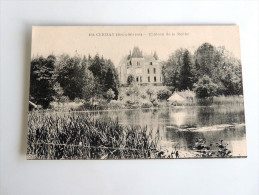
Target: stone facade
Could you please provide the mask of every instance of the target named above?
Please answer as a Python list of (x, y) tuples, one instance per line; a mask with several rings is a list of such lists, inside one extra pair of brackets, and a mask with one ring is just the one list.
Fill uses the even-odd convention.
[(120, 83), (125, 86), (127, 85), (127, 80), (130, 75), (132, 75), (137, 83), (141, 85), (162, 85), (162, 65), (156, 54), (152, 55), (142, 55), (141, 51), (139, 55), (136, 55), (136, 48), (134, 48), (133, 51), (132, 56), (131, 53), (123, 58), (119, 64), (118, 68), (117, 69), (119, 75)]

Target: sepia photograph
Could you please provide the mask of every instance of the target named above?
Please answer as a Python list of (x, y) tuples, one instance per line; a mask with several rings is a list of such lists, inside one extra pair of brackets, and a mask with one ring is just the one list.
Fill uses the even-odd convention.
[(209, 26), (202, 26), (32, 26), (32, 33), (29, 99), (28, 111), (27, 160), (85, 160), (98, 159), (102, 160), (125, 159), (178, 159), (247, 158), (242, 69), (240, 46), (239, 27), (235, 25)]

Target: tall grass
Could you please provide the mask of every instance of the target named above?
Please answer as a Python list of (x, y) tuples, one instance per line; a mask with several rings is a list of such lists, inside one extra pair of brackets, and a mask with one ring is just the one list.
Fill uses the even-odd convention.
[(29, 114), (28, 146), (27, 153), (28, 159), (134, 159), (155, 158), (156, 156), (159, 137), (158, 131), (154, 136), (151, 129), (148, 131), (147, 127), (129, 127), (120, 125), (117, 120), (105, 119), (99, 118), (95, 120), (93, 116), (73, 113), (58, 114), (52, 113), (41, 113), (33, 112)]

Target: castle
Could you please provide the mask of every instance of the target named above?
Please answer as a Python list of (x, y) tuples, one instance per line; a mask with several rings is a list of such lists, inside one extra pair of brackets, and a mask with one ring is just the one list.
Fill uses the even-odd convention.
[(161, 62), (158, 58), (158, 57), (155, 51), (153, 55), (143, 55), (142, 51), (137, 47), (134, 47), (133, 51), (128, 55), (122, 58), (117, 69), (121, 85), (123, 86), (127, 86), (127, 82), (128, 78), (130, 75), (134, 77), (135, 82), (139, 84), (140, 85), (162, 85), (162, 66)]

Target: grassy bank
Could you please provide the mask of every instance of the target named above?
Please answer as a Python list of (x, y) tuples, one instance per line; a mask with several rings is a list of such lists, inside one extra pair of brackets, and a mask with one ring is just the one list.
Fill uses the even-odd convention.
[(129, 127), (118, 124), (118, 121), (99, 119), (95, 119), (89, 115), (83, 115), (72, 113), (61, 114), (49, 113), (41, 113), (33, 112), (29, 114), (28, 148), (27, 153), (29, 159), (137, 159), (156, 158), (159, 136), (158, 131), (154, 137), (152, 134), (152, 130), (147, 130), (147, 128), (137, 127)]

